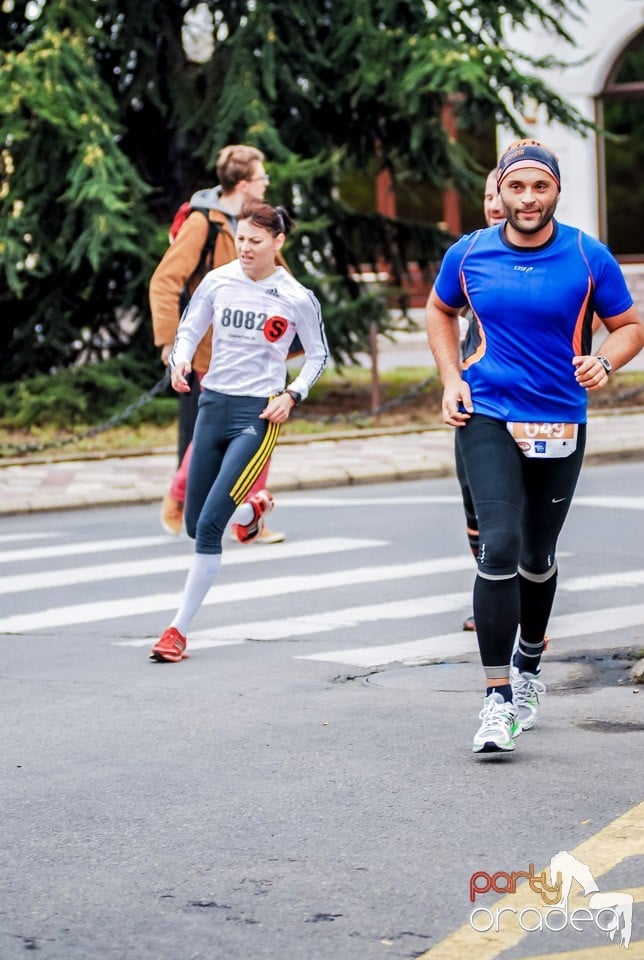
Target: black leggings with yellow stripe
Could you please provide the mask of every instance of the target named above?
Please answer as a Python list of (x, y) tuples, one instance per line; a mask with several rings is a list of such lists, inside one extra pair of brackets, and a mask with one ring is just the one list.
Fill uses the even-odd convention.
[(270, 457), (279, 434), (279, 425), (260, 419), (259, 415), (268, 403), (268, 398), (227, 395), (204, 389), (199, 400), (199, 410), (195, 427), (186, 498), (185, 521), (188, 535), (196, 541), (196, 553), (221, 554), (223, 532), (236, 508), (242, 503)]

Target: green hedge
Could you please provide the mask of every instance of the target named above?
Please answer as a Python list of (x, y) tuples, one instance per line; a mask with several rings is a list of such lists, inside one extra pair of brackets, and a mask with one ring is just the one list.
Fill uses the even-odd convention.
[[(163, 374), (161, 366), (155, 368), (148, 363), (124, 354), (103, 363), (66, 369), (50, 375), (40, 375), (11, 384), (0, 384), (0, 424), (7, 429), (25, 429), (49, 426), (65, 428), (99, 424), (123, 410), (156, 384)], [(133, 426), (142, 422), (161, 424), (170, 422), (177, 416), (177, 399), (169, 388), (154, 397), (131, 414), (127, 421)]]

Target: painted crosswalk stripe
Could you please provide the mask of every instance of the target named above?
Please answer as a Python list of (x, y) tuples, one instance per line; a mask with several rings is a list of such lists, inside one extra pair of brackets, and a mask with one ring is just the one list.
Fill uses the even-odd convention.
[(644, 510), (644, 497), (640, 496), (576, 496), (574, 500), (575, 507), (579, 506), (588, 507), (610, 509), (619, 509)]
[[(435, 659), (473, 652), (478, 649), (475, 634), (453, 633), (394, 644), (334, 650), (315, 654), (303, 655), (297, 659), (334, 662), (362, 667), (372, 667), (385, 665), (389, 663), (423, 659)], [(644, 625), (644, 605), (605, 608), (553, 618), (549, 626), (549, 633), (553, 641), (578, 636), (584, 636), (637, 626)]]
[[(470, 591), (432, 597), (414, 598), (386, 603), (365, 605), (270, 621), (254, 621), (190, 633), (190, 647), (194, 647), (195, 639), (204, 647), (218, 645), (223, 642), (237, 640), (268, 641), (314, 635), (340, 629), (351, 629), (370, 622), (379, 622), (387, 620), (401, 620), (428, 616), (461, 609), (470, 599)], [(114, 645), (139, 647), (149, 643), (149, 638), (139, 638), (118, 642)]]
[(59, 535), (55, 533), (28, 533), (16, 532), (13, 534), (4, 534), (0, 535), (0, 544), (16, 542), (22, 543), (28, 541), (50, 539)]
[[(0, 577), (0, 594), (10, 594), (62, 586), (73, 586), (81, 583), (104, 582), (109, 580), (161, 574), (176, 571), (188, 571), (192, 558), (192, 544), (189, 551), (176, 557), (165, 553), (140, 560), (118, 562), (71, 568), (58, 568), (40, 572)], [(222, 566), (228, 567), (244, 564), (323, 555), (351, 550), (385, 546), (387, 541), (371, 539), (321, 538), (313, 540), (271, 545), (270, 555), (264, 551), (245, 548), (225, 552), (222, 557)]]
[[(353, 585), (409, 579), (471, 568), (471, 558), (462, 556), (420, 561), (407, 564), (370, 566), (295, 576), (285, 576), (253, 581), (252, 592), (253, 599), (343, 587)], [(68, 625), (79, 624), (176, 610), (181, 599), (181, 592), (166, 593), (53, 607), (33, 613), (10, 616), (0, 620), (0, 633), (19, 633)], [(245, 582), (229, 584), (217, 584), (204, 601), (203, 606), (248, 601), (249, 589)]]
[[(247, 643), (247, 640), (241, 636), (236, 639), (219, 639), (212, 636), (210, 631), (206, 631), (190, 632), (188, 647), (190, 652), (197, 650), (240, 645)], [(158, 637), (158, 633), (144, 637), (140, 637), (126, 641), (116, 641), (111, 645), (116, 646), (138, 648), (152, 646)]]
[[(353, 508), (387, 506), (398, 506), (444, 504), (461, 504), (461, 498), (457, 495), (407, 495), (381, 497), (369, 495), (364, 496), (356, 495), (351, 497), (339, 494), (330, 494), (326, 496), (311, 494), (303, 494), (296, 497), (283, 493), (280, 497), (280, 507), (297, 508), (334, 508), (349, 507)], [(590, 495), (575, 495), (574, 506), (605, 509), (644, 510), (644, 496)]]
[(644, 583), (644, 570), (639, 569), (568, 579), (559, 583), (559, 589), (568, 592), (581, 592), (602, 589), (638, 586)]
[(338, 663), (367, 668), (381, 666), (392, 663), (408, 663), (418, 660), (430, 660), (465, 655), (478, 650), (476, 633), (466, 633), (462, 632), (452, 633), (389, 645), (370, 646), (344, 650), (338, 650), (300, 656), (295, 659)]
[(85, 541), (61, 544), (53, 546), (39, 547), (6, 551), (0, 552), (0, 564), (15, 563), (25, 561), (54, 558), (56, 559), (69, 556), (80, 555), (87, 553), (100, 554), (107, 551), (130, 550), (152, 546), (168, 546), (168, 536), (158, 536), (111, 539), (96, 541)]
[[(420, 618), (463, 609), (472, 596), (468, 591), (434, 597), (416, 598), (379, 604), (372, 604), (271, 621), (251, 621), (191, 633), (191, 648), (195, 639), (202, 649), (228, 642), (284, 640), (299, 636), (313, 637), (326, 632), (353, 629), (368, 623)], [(476, 634), (459, 631), (452, 633), (392, 644), (375, 645), (300, 656), (295, 658), (344, 663), (366, 667), (379, 666), (393, 662), (410, 662), (420, 659), (436, 659), (472, 653), (478, 650)], [(644, 605), (565, 615), (552, 619), (550, 631), (554, 640), (623, 628), (644, 623)], [(149, 644), (149, 636), (114, 643), (119, 646), (139, 647)]]

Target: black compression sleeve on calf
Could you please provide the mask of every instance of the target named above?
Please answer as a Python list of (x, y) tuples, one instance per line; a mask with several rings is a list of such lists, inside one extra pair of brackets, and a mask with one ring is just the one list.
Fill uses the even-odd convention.
[(555, 596), (557, 585), (557, 572), (555, 568), (552, 576), (544, 580), (533, 580), (519, 574), (520, 612), (521, 637), (529, 644), (533, 645), (543, 643)]
[(481, 659), (484, 668), (494, 666), (505, 666), (508, 670), (519, 619), (519, 591), (518, 576), (501, 579), (490, 580), (477, 575), (474, 586), (474, 615)]

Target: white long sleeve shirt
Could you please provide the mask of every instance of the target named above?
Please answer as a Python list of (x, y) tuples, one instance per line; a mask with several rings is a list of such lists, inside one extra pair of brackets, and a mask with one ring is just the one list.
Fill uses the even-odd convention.
[(297, 376), (288, 386), (305, 398), (330, 359), (319, 303), (313, 294), (282, 267), (277, 267), (269, 277), (255, 282), (244, 274), (238, 259), (208, 273), (196, 289), (181, 320), (169, 364), (191, 361), (197, 346), (211, 324), (213, 329), (212, 355), (209, 368), (202, 381), (203, 388), (231, 395), (269, 397), (283, 391), (286, 379), (286, 360), (293, 337), (298, 334), (305, 352), (305, 361)]

